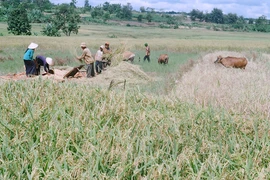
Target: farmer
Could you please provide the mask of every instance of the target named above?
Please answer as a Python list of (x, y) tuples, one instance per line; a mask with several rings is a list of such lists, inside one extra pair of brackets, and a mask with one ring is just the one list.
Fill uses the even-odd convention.
[(96, 53), (95, 58), (95, 62), (96, 64), (95, 65), (97, 74), (100, 74), (102, 70), (102, 65), (103, 67), (102, 63), (102, 59), (104, 46), (102, 44), (99, 49)]
[(107, 67), (108, 64), (110, 67), (112, 55), (112, 51), (111, 51), (109, 42), (105, 42), (105, 48), (103, 50), (103, 59), (102, 57), (103, 61), (102, 59), (103, 65), (103, 69)]
[(146, 51), (146, 55), (144, 57), (144, 62), (147, 58), (148, 62), (150, 62), (150, 46), (149, 48), (148, 43), (145, 43)]
[(26, 72), (26, 76), (29, 77), (36, 75), (36, 64), (34, 62), (33, 58), (35, 49), (38, 47), (38, 44), (34, 43), (30, 43), (30, 44), (26, 50), (23, 57), (24, 61), (25, 68)]
[(87, 78), (95, 77), (93, 76), (95, 76), (94, 63), (95, 61), (92, 56), (90, 50), (86, 47), (86, 43), (84, 42), (82, 42), (81, 45), (80, 45), (83, 51), (82, 55), (79, 57), (75, 57), (82, 62), (82, 60), (84, 60), (86, 64), (87, 70), (86, 68)]
[(51, 73), (52, 71), (51, 69), (50, 71), (50, 66), (53, 66), (54, 64), (54, 62), (52, 58), (43, 56), (41, 55), (37, 55), (35, 59), (36, 67), (36, 75), (40, 75), (40, 67), (42, 66), (44, 67), (44, 71), (47, 73)]

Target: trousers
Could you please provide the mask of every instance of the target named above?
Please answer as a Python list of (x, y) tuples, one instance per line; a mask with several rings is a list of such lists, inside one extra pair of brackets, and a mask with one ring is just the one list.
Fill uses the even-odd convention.
[(36, 63), (35, 65), (34, 61), (30, 60), (24, 60), (25, 67), (26, 71), (26, 76), (36, 75)]
[(149, 55), (145, 55), (144, 58), (144, 62), (147, 58), (148, 62), (150, 62), (150, 56)]
[(89, 63), (91, 64), (86, 64), (86, 66), (87, 68), (86, 67), (87, 78), (94, 77), (95, 76), (94, 63)]

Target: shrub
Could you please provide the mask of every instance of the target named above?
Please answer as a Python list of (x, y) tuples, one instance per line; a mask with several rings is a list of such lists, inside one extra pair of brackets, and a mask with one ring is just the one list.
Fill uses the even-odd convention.
[(60, 37), (61, 36), (59, 31), (56, 26), (50, 23), (47, 23), (49, 24), (45, 24), (47, 25), (43, 27), (41, 32), (42, 32), (43, 35), (50, 36)]
[(110, 38), (116, 38), (118, 37), (114, 34), (112, 34), (107, 36)]

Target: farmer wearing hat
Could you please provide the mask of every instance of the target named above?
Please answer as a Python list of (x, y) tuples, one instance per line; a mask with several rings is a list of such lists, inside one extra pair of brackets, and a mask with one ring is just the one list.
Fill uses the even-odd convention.
[(97, 74), (100, 74), (102, 70), (102, 59), (104, 46), (102, 44), (99, 49), (96, 53), (95, 58), (95, 64), (96, 62), (95, 66)]
[(143, 44), (145, 45), (146, 49), (146, 55), (144, 57), (144, 62), (147, 58), (148, 62), (150, 62), (150, 46), (149, 48), (148, 43)]
[(36, 64), (34, 62), (33, 57), (35, 49), (38, 47), (38, 44), (34, 43), (31, 43), (26, 50), (23, 57), (25, 66), (26, 74), (26, 76), (30, 77), (34, 75), (36, 75)]
[(52, 73), (53, 75), (53, 71), (51, 69), (50, 71), (50, 66), (53, 66), (54, 64), (54, 62), (52, 58), (43, 56), (41, 55), (37, 55), (35, 59), (36, 67), (36, 75), (40, 75), (40, 67), (42, 66), (44, 67), (44, 71), (47, 73)]
[(94, 63), (95, 61), (92, 56), (90, 50), (86, 47), (86, 43), (82, 42), (84, 43), (80, 43), (82, 44), (80, 45), (83, 51), (82, 55), (79, 57), (75, 57), (82, 62), (82, 60), (84, 60), (86, 64), (87, 68), (86, 70), (87, 76), (87, 78), (90, 78), (95, 76)]

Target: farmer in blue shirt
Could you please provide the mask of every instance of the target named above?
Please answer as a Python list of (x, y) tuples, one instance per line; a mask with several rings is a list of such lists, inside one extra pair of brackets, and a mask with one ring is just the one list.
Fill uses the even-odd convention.
[(53, 66), (54, 64), (54, 62), (52, 58), (43, 56), (41, 55), (37, 55), (35, 59), (36, 65), (36, 75), (40, 75), (40, 69), (42, 65), (44, 67), (44, 71), (47, 73), (51, 73), (52, 71), (50, 69), (50, 65)]
[(28, 46), (28, 47), (24, 54), (23, 58), (24, 60), (25, 68), (26, 72), (26, 76), (30, 77), (34, 75), (36, 75), (36, 65), (33, 59), (34, 52), (35, 50), (38, 46), (38, 44), (32, 43)]

